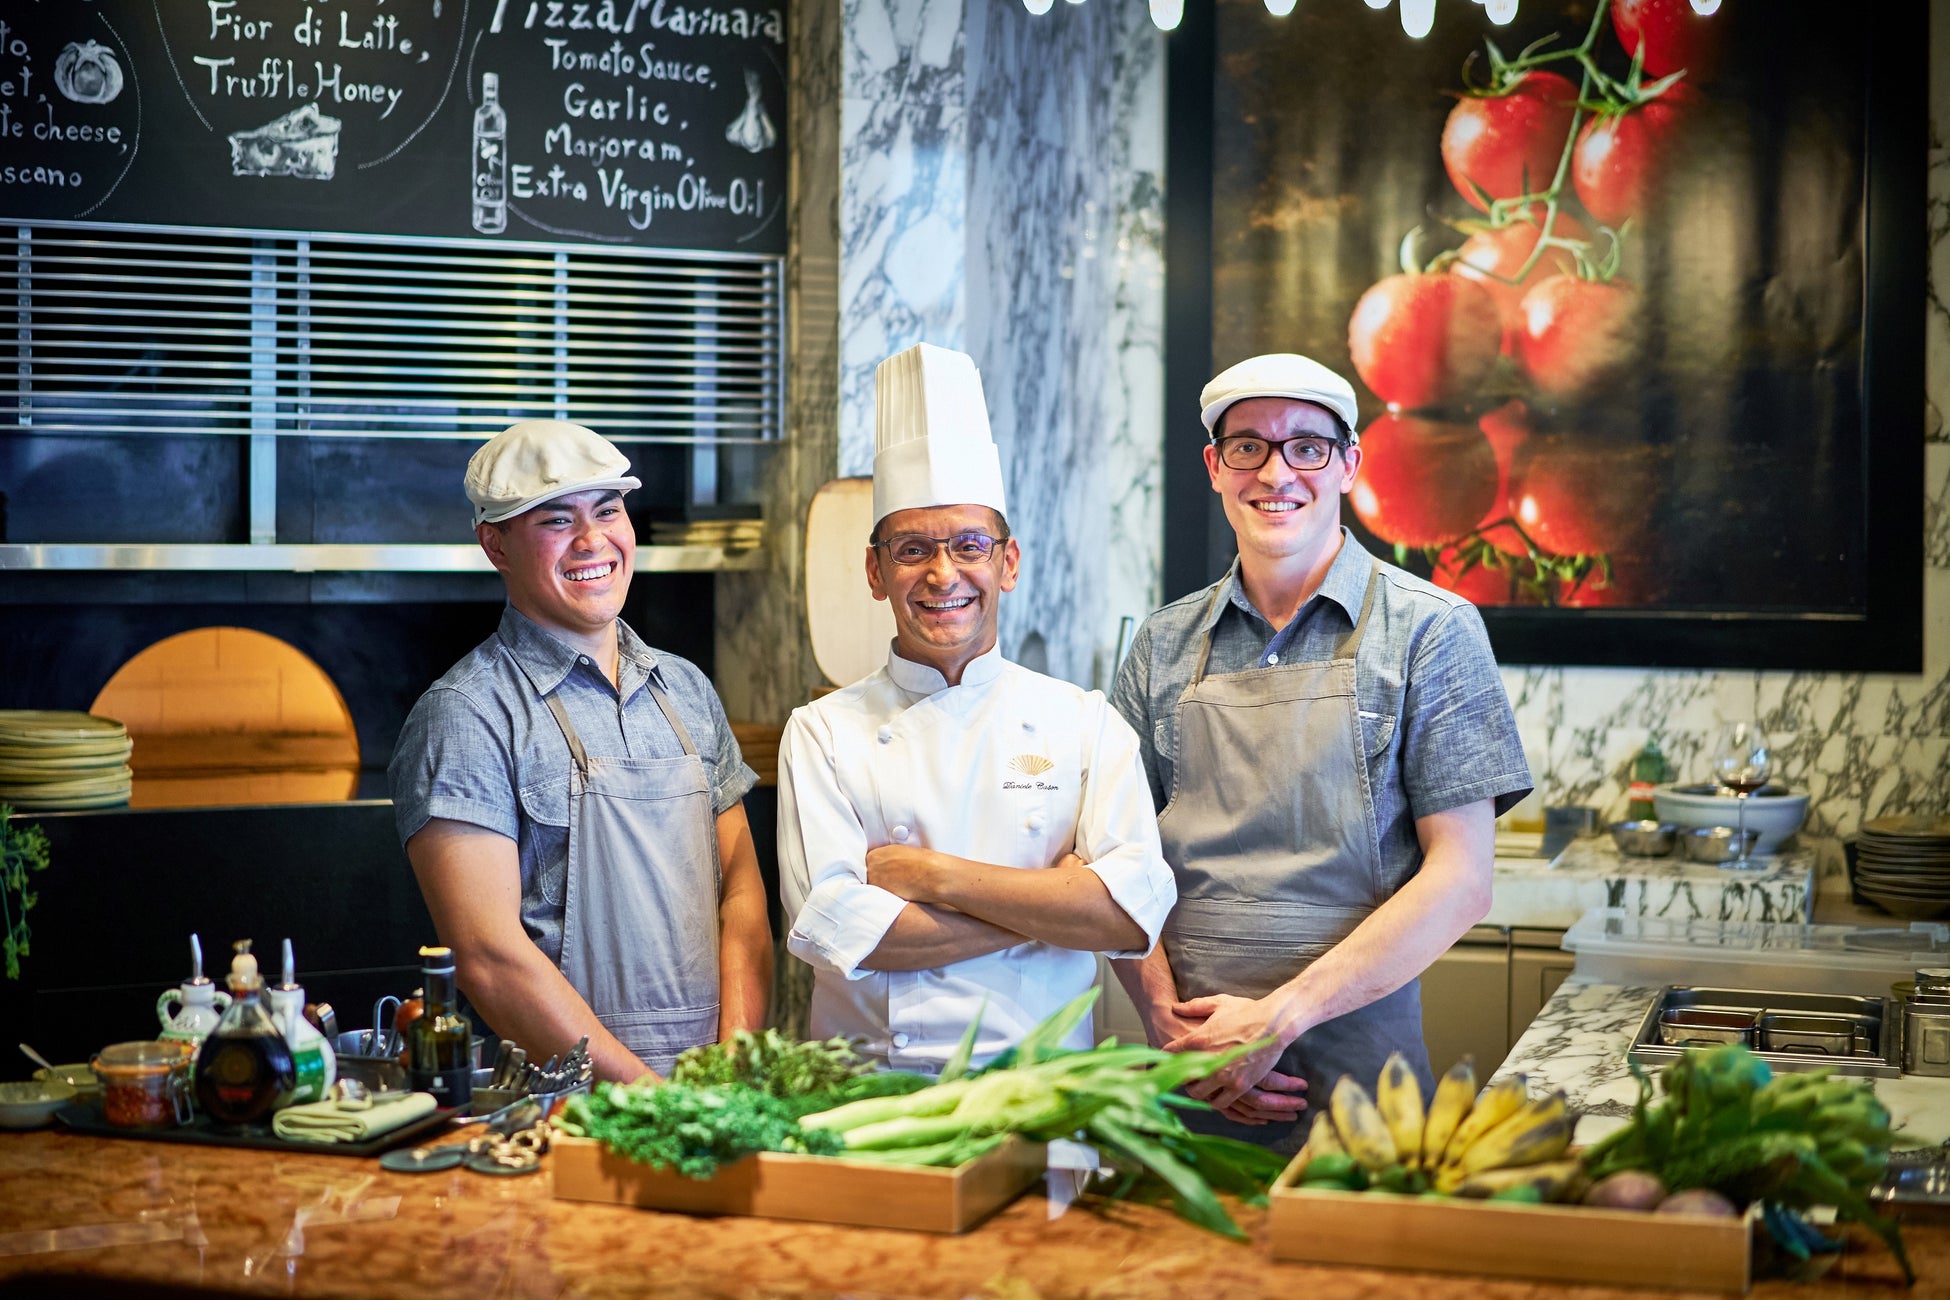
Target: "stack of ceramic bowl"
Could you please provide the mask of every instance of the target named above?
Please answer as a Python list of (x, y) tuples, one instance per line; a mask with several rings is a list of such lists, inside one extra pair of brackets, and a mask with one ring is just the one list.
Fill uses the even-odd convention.
[(108, 807), (129, 803), (132, 775), (128, 762), (133, 745), (122, 723), (84, 713), (0, 709), (0, 800), (22, 811), (54, 811)]
[(1888, 816), (1864, 822), (1857, 840), (1856, 887), (1863, 896), (1896, 916), (1911, 919), (1933, 918), (1950, 912), (1950, 816), (1913, 814)]

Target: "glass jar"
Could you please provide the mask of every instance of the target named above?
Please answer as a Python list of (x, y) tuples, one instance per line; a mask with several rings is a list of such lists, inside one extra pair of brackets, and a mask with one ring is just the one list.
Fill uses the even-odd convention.
[(101, 1084), (104, 1117), (112, 1127), (153, 1128), (187, 1124), (192, 1116), (191, 1081), (196, 1045), (179, 1041), (132, 1041), (107, 1046), (91, 1060), (91, 1069)]

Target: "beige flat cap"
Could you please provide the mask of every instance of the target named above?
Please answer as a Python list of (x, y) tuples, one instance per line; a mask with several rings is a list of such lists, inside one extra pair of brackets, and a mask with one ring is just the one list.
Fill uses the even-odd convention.
[(1358, 413), (1355, 393), (1348, 380), (1317, 361), (1291, 352), (1259, 355), (1236, 364), (1209, 381), (1200, 394), (1201, 419), (1208, 432), (1213, 431), (1224, 410), (1237, 401), (1258, 397), (1278, 397), (1312, 402), (1336, 414), (1354, 439), (1358, 441)]
[(465, 492), (474, 508), (474, 524), (502, 522), (550, 500), (583, 491), (606, 488), (628, 491), (642, 486), (639, 479), (629, 474), (630, 462), (614, 445), (587, 427), (563, 421), (540, 419), (518, 422), (486, 442), (471, 456), (465, 475)]

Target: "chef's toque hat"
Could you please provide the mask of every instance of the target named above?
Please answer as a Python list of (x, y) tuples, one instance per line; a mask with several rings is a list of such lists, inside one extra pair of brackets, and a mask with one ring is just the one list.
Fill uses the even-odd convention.
[(979, 374), (968, 354), (922, 343), (884, 360), (876, 369), (876, 451), (873, 473), (873, 508), (875, 523), (900, 510), (951, 505), (985, 505), (1007, 516), (998, 451), (992, 437)]
[(548, 501), (590, 489), (609, 488), (625, 491), (641, 487), (640, 480), (630, 474), (629, 460), (614, 445), (584, 426), (557, 420), (537, 419), (518, 422), (483, 444), (470, 459), (463, 484), (467, 496), (474, 507), (474, 524), (502, 522)]
[(1210, 434), (1226, 408), (1241, 400), (1258, 397), (1278, 397), (1312, 402), (1336, 414), (1352, 439), (1358, 442), (1358, 414), (1355, 391), (1347, 379), (1313, 359), (1289, 352), (1260, 355), (1235, 364), (1209, 381), (1200, 394), (1201, 419)]

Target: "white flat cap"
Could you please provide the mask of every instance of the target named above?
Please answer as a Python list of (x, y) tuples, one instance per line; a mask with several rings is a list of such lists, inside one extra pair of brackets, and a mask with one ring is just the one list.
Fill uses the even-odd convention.
[(982, 505), (1006, 515), (999, 455), (992, 436), (979, 374), (968, 354), (919, 343), (881, 362), (876, 371), (876, 451), (873, 474), (873, 507), (875, 523), (900, 510), (950, 505)]
[(1278, 397), (1313, 402), (1335, 413), (1358, 442), (1358, 412), (1355, 391), (1346, 378), (1312, 359), (1293, 353), (1272, 353), (1249, 358), (1223, 371), (1203, 388), (1200, 395), (1201, 419), (1210, 434), (1226, 408), (1241, 400), (1258, 397)]
[(629, 461), (615, 446), (589, 428), (564, 421), (540, 419), (516, 423), (482, 445), (471, 457), (465, 475), (465, 492), (474, 508), (474, 524), (502, 522), (547, 501), (586, 490), (607, 488), (625, 491), (641, 487), (640, 480), (629, 474)]

